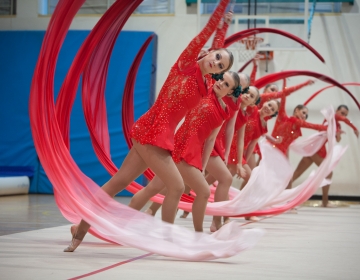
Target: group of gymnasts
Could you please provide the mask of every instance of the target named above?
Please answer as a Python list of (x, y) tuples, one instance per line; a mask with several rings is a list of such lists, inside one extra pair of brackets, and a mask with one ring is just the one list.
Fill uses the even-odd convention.
[[(313, 124), (306, 122), (309, 110), (303, 105), (296, 106), (291, 117), (285, 111), (286, 97), (300, 88), (312, 84), (312, 80), (290, 88), (284, 87), (281, 92), (275, 83), (267, 85), (262, 94), (252, 85), (255, 78), (256, 60), (251, 77), (245, 74), (230, 71), (234, 58), (231, 52), (223, 47), (225, 35), (232, 18), (232, 12), (225, 13), (229, 0), (221, 0), (205, 27), (189, 44), (174, 63), (154, 105), (134, 123), (131, 132), (131, 137), (133, 145), (116, 174), (101, 187), (111, 198), (124, 189), (133, 181), (149, 168), (154, 172), (155, 176), (148, 185), (133, 196), (129, 206), (140, 211), (151, 197), (161, 192), (165, 197), (162, 204), (162, 220), (169, 223), (174, 223), (180, 199), (183, 193), (195, 192), (195, 196), (192, 206), (193, 223), (195, 231), (202, 232), (206, 207), (210, 196), (210, 185), (217, 181), (214, 202), (229, 200), (229, 190), (234, 176), (242, 177), (244, 181), (241, 188), (245, 187), (251, 175), (252, 170), (256, 165), (254, 153), (261, 155), (257, 142), (261, 136), (265, 136), (268, 140), (283, 153), (287, 155), (290, 144), (301, 135), (301, 128), (308, 128), (320, 131), (327, 128), (326, 124)], [(72, 252), (79, 246), (91, 226), (84, 219), (80, 223), (71, 227), (72, 241), (64, 252)], [(302, 159), (294, 174), (293, 180), (299, 177), (313, 162), (319, 165), (326, 154), (325, 146), (317, 154)], [(338, 121), (343, 121), (352, 126), (358, 137), (358, 131), (346, 117), (349, 111), (346, 105), (340, 105), (336, 112), (337, 133), (336, 140), (340, 142), (342, 130)], [(229, 218), (214, 215), (210, 229), (212, 233), (217, 231)], [(276, 116), (276, 122), (272, 135), (267, 135), (267, 121)], [(203, 47), (216, 30), (211, 51), (203, 51)], [(327, 195), (330, 186), (325, 186), (323, 190), (323, 207), (329, 206)], [(153, 216), (160, 205), (153, 203), (147, 212)], [(184, 118), (182, 125), (177, 129), (178, 125)]]

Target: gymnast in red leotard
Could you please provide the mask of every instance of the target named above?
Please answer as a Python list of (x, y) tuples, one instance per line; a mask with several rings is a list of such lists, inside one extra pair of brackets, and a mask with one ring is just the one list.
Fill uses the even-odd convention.
[[(243, 108), (251, 104), (251, 100), (247, 99), (242, 101), (241, 97), (237, 98), (238, 97), (233, 95), (231, 96), (226, 96), (222, 99), (228, 107), (229, 113), (229, 117), (222, 126), (216, 138), (214, 148), (211, 153), (206, 170), (208, 173), (213, 174), (217, 181), (219, 188), (216, 190), (221, 190), (223, 185), (230, 187), (232, 179), (232, 177), (228, 170), (224, 161), (227, 162), (227, 160), (229, 153), (231, 141), (234, 133), (234, 125), (237, 113), (241, 104)], [(216, 31), (213, 42), (210, 49), (218, 49), (223, 47), (226, 32), (232, 19), (232, 12), (229, 12), (224, 15), (224, 21), (220, 22)], [(247, 92), (250, 80), (248, 75), (239, 72), (241, 91), (243, 93)], [(153, 202), (146, 211), (148, 214), (155, 215), (157, 211), (161, 206), (161, 204)], [(186, 218), (189, 212), (186, 211), (179, 217)], [(187, 187), (185, 189), (185, 193), (189, 193), (191, 188)], [(209, 79), (208, 84), (213, 83), (213, 80)], [(167, 190), (163, 190), (160, 194), (165, 194)], [(225, 143), (226, 139), (230, 139), (228, 144)], [(228, 147), (225, 152), (225, 148), (226, 144)]]
[[(192, 206), (193, 216), (193, 220), (195, 231), (203, 231), (203, 222), (207, 201), (210, 195), (210, 190), (202, 172), (206, 166), (211, 152), (213, 148), (216, 136), (219, 131), (224, 120), (228, 118), (229, 114), (228, 107), (222, 99), (225, 95), (231, 94), (235, 91), (239, 91), (239, 76), (234, 72), (226, 72), (221, 79), (216, 82), (210, 90), (209, 96), (200, 101), (200, 103), (186, 115), (184, 122), (175, 134), (175, 142), (173, 154), (174, 161), (181, 174), (186, 185), (195, 191), (196, 197)], [(159, 176), (155, 176), (151, 182), (143, 189), (134, 195), (129, 206), (136, 209), (141, 209), (151, 197), (163, 190), (165, 186)]]
[[(320, 131), (324, 131), (328, 128), (323, 125), (308, 123), (306, 120), (308, 116), (308, 110), (306, 106), (301, 104), (296, 106), (293, 112), (293, 116), (289, 117), (286, 113), (285, 108), (286, 100), (286, 96), (281, 96), (281, 104), (272, 134), (273, 138), (277, 139), (281, 138), (281, 143), (273, 143), (274, 147), (278, 148), (284, 155), (288, 156), (288, 150), (291, 143), (299, 137), (302, 136), (301, 128), (307, 128), (316, 130)], [(287, 190), (291, 188), (291, 180), (287, 186)], [(291, 209), (291, 213), (297, 213), (295, 208)]]
[[(184, 189), (183, 180), (171, 156), (174, 146), (174, 135), (176, 127), (188, 111), (195, 107), (203, 97), (207, 95), (207, 88), (204, 75), (212, 73), (222, 73), (231, 68), (233, 61), (232, 53), (224, 49), (214, 50), (199, 60), (198, 55), (202, 48), (215, 30), (230, 0), (221, 0), (210, 19), (204, 28), (189, 44), (172, 67), (155, 103), (133, 126), (131, 133), (133, 145), (118, 171), (108, 182), (103, 185), (102, 189), (112, 197), (125, 188), (149, 167), (162, 179), (168, 190), (163, 206), (162, 220), (173, 224), (175, 218), (177, 206)], [(81, 220), (80, 224), (70, 227), (73, 236), (71, 244), (63, 251), (72, 252), (79, 246), (90, 226), (86, 221)]]
[[(255, 106), (254, 106), (252, 114), (249, 116), (245, 126), (234, 136), (231, 146), (228, 167), (233, 177), (236, 174), (244, 179), (243, 183), (240, 189), (244, 188), (250, 177), (251, 173), (251, 169), (247, 163), (247, 161), (252, 154), (256, 143), (258, 142), (259, 137), (267, 133), (267, 120), (272, 116), (276, 115), (280, 106), (279, 102), (276, 100), (271, 100), (264, 103), (260, 110)], [(241, 169), (245, 169), (245, 176), (241, 173)], [(255, 219), (255, 217), (251, 217), (247, 219)]]
[[(308, 157), (303, 157), (299, 163), (293, 175), (292, 181), (294, 181), (298, 178), (314, 163), (318, 166), (321, 164), (327, 153), (326, 150), (326, 142), (317, 153), (312, 156)], [(347, 124), (353, 129), (356, 136), (359, 137), (359, 132), (357, 128), (353, 125), (347, 117), (349, 110), (346, 105), (340, 105), (337, 109), (335, 115), (335, 119), (337, 128), (336, 137), (336, 141), (340, 143), (341, 137), (341, 132), (342, 134), (341, 126), (339, 122), (341, 121)], [(334, 206), (328, 202), (328, 194), (330, 186), (331, 185), (327, 185), (322, 188), (322, 207), (329, 207)], [(332, 179), (332, 171), (327, 177), (327, 179)]]
[(274, 143), (274, 147), (276, 147), (282, 152), (286, 155), (288, 155), (288, 149), (291, 143), (299, 137), (302, 136), (301, 128), (307, 128), (321, 131), (325, 131), (327, 127), (323, 125), (309, 123), (305, 121), (308, 116), (308, 110), (306, 106), (302, 105), (297, 105), (294, 110), (293, 116), (287, 116), (285, 109), (286, 97), (282, 95), (280, 108), (278, 114), (272, 134), (272, 137), (277, 138), (282, 137), (282, 142), (278, 144)]
[[(265, 86), (263, 93), (261, 95), (261, 100), (258, 104), (258, 108), (261, 108), (264, 102), (274, 99), (280, 98), (284, 94), (287, 96), (296, 91), (304, 87), (305, 86), (313, 84), (314, 82), (313, 80), (309, 80), (301, 84), (288, 88), (286, 88), (286, 78), (283, 81), (283, 90), (279, 92), (279, 87), (274, 83), (269, 84)], [(256, 144), (254, 150), (253, 155), (249, 159), (248, 163), (251, 168), (252, 169), (259, 164), (260, 158), (261, 160), (261, 155), (260, 150), (258, 144)], [(253, 68), (250, 76), (251, 84), (254, 84), (256, 80), (257, 64), (259, 59), (256, 55), (253, 61)], [(257, 162), (255, 162), (255, 154), (259, 154), (259, 158)], [(268, 138), (267, 139), (271, 141), (271, 137), (267, 135), (264, 136)], [(248, 113), (251, 114), (251, 107), (248, 108)]]
[[(223, 191), (227, 193), (232, 181), (232, 177), (226, 166), (231, 142), (234, 132), (234, 126), (237, 115), (240, 109), (243, 110), (248, 106), (254, 103), (257, 96), (257, 94), (253, 92), (248, 92), (249, 78), (246, 74), (238, 73), (240, 80), (240, 85), (242, 97), (228, 96), (224, 97), (223, 100), (229, 108), (229, 118), (226, 119), (221, 128), (216, 138), (215, 143), (206, 167), (207, 174), (206, 179), (209, 184), (211, 184), (218, 180), (218, 187), (215, 196), (215, 201), (223, 201), (219, 197), (218, 193)], [(154, 215), (160, 206), (152, 203), (147, 212)], [(180, 218), (186, 218), (189, 213), (190, 212), (184, 211)], [(189, 193), (191, 189), (186, 188), (184, 193)], [(244, 95), (247, 97), (243, 99)]]
[[(251, 155), (256, 144), (260, 136), (264, 135), (267, 131), (267, 126), (266, 122), (269, 117), (274, 116), (279, 111), (280, 103), (275, 100), (271, 100), (264, 103), (260, 110), (256, 106), (253, 110), (253, 113), (249, 116), (245, 126), (235, 134), (231, 146), (228, 167), (233, 176), (234, 175), (237, 174), (238, 176), (243, 178), (246, 183), (250, 176), (251, 170), (247, 163), (247, 161)], [(239, 169), (241, 169), (241, 165), (246, 171), (246, 176), (241, 176), (241, 173), (239, 173)]]
[[(233, 116), (224, 123), (220, 131), (216, 140), (214, 149), (208, 162), (206, 169), (208, 173), (206, 177), (208, 184), (211, 184), (218, 180), (218, 182), (215, 193), (214, 200), (216, 202), (228, 200), (228, 194), (232, 181), (232, 175), (227, 166), (231, 143), (234, 135), (234, 131), (238, 131), (241, 127), (245, 125), (247, 121), (247, 116), (245, 111), (246, 107), (255, 104), (255, 103), (259, 96), (257, 89), (254, 87), (250, 87), (248, 91), (242, 94), (241, 99), (240, 108), (234, 112)], [(214, 216), (210, 229), (212, 233), (221, 227), (221, 216)], [(245, 177), (244, 171), (242, 171)]]
[[(282, 91), (278, 91), (278, 87), (274, 84), (269, 84), (265, 87), (264, 91), (261, 95), (261, 100), (259, 104), (258, 103), (258, 108), (261, 108), (264, 103), (265, 102), (274, 99), (278, 99), (282, 97), (283, 96), (288, 96), (298, 90), (306, 86), (314, 84), (314, 80), (307, 80), (306, 82), (290, 87), (286, 88), (286, 80), (284, 80), (283, 89)], [(258, 165), (260, 158), (261, 160), (261, 155), (260, 150), (258, 144), (256, 144), (254, 150), (253, 154), (249, 157), (248, 163), (251, 169)], [(259, 154), (259, 159), (257, 163), (255, 161), (255, 154)], [(267, 139), (271, 141), (271, 138), (267, 135), (266, 134)], [(281, 142), (281, 138), (279, 138), (279, 142)]]

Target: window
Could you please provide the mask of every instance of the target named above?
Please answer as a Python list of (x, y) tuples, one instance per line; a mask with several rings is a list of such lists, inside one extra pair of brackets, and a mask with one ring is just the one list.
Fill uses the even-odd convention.
[[(289, 13), (293, 14), (300, 13), (304, 13), (304, 2), (299, 1), (298, 3), (294, 2), (290, 3), (286, 3), (286, 5), (282, 2), (269, 1), (267, 4), (265, 0), (257, 3), (256, 8), (256, 15), (275, 14), (282, 14)], [(340, 2), (317, 2), (315, 10), (316, 13), (340, 13), (342, 5)], [(246, 2), (233, 4), (233, 9), (235, 14), (240, 14), (247, 15), (249, 7), (247, 1)], [(217, 5), (213, 3), (201, 3), (201, 10), (202, 14), (210, 14), (213, 12)], [(254, 8), (255, 6), (254, 1), (251, 1), (250, 6), (250, 13), (254, 15)], [(309, 9), (311, 9), (313, 3), (309, 1)]]
[[(275, 13), (304, 13), (304, 0), (257, 0), (257, 14), (260, 15)], [(354, 5), (354, 0), (328, 0), (330, 1), (323, 0), (309, 0), (309, 6), (312, 6), (313, 1), (316, 1), (316, 7), (315, 12), (320, 13), (341, 13), (342, 3), (349, 3), (350, 5)], [(249, 8), (248, 4), (249, 0), (231, 0), (234, 12), (237, 14), (247, 14)], [(202, 14), (211, 14), (219, 1), (220, 0), (201, 0), (201, 5), (200, 9)], [(255, 0), (250, 0), (250, 11), (253, 15), (254, 12)], [(186, 0), (187, 7), (197, 3), (197, 0)]]
[(0, 0), (0, 16), (7, 15), (16, 15), (16, 0)]
[[(134, 14), (169, 14), (174, 13), (174, 0), (144, 0), (135, 11)], [(104, 14), (106, 11), (116, 0), (86, 0), (85, 2), (78, 12), (78, 14)], [(52, 14), (59, 0), (45, 0), (47, 5), (47, 9), (44, 9), (40, 14)]]

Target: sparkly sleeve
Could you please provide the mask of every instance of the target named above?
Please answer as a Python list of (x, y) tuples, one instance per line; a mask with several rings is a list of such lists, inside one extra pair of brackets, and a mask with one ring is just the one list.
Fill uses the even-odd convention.
[(225, 22), (223, 22), (222, 28), (217, 28), (216, 31), (211, 48), (212, 50), (221, 48), (225, 45), (224, 44), (226, 33), (228, 29), (229, 25)]
[(286, 102), (286, 97), (285, 95), (281, 95), (280, 106), (279, 110), (278, 111), (278, 115), (277, 119), (280, 120), (287, 117), (285, 108)]
[(342, 116), (335, 114), (335, 117), (336, 121), (341, 121), (345, 123), (353, 129), (354, 131), (358, 131), (359, 130), (355, 127), (357, 126), (354, 126), (350, 120), (343, 116)]
[(250, 84), (253, 85), (255, 81), (256, 77), (257, 68), (257, 64), (255, 60), (253, 60), (253, 67), (250, 77)]
[(219, 4), (210, 18), (206, 26), (202, 30), (190, 43), (182, 53), (179, 58), (178, 63), (179, 68), (182, 70), (193, 65), (197, 61), (198, 55), (200, 51), (216, 28), (220, 20), (223, 15), (227, 5), (230, 0), (221, 0)]
[(253, 129), (255, 129), (253, 139), (251, 140), (253, 140), (260, 137), (266, 133), (267, 133), (267, 127), (262, 127), (261, 121), (257, 123), (256, 128)]
[(239, 164), (242, 164), (242, 159), (244, 155), (244, 140), (246, 124), (245, 124), (236, 132), (237, 134), (237, 144), (236, 142), (237, 148), (237, 156)]
[(215, 82), (215, 81), (210, 74), (206, 74), (205, 77), (207, 85), (207, 88), (210, 89), (212, 88)]
[(234, 136), (235, 130), (235, 124), (239, 111), (238, 109), (235, 113), (226, 124), (225, 133), (225, 158), (228, 158), (230, 151), (232, 140)]
[(250, 141), (260, 137), (261, 135), (259, 124), (258, 122), (253, 122), (251, 126), (252, 130), (252, 134), (251, 135), (248, 139), (250, 140), (249, 142), (250, 144)]
[(296, 124), (303, 128), (314, 129), (314, 130), (323, 131), (327, 130), (327, 126), (323, 125), (317, 124), (308, 123), (308, 122), (298, 119), (296, 120)]
[(261, 96), (261, 102), (265, 102), (268, 101), (272, 99), (276, 99), (281, 98), (284, 96), (288, 96), (295, 91), (300, 89), (308, 84), (310, 80), (304, 83), (288, 88), (286, 88), (286, 81), (284, 78), (283, 89), (283, 90), (279, 92), (273, 92), (263, 93)]
[(282, 91), (287, 95), (285, 96), (287, 96), (300, 89), (310, 84), (311, 82), (311, 80), (309, 80), (305, 82), (292, 87), (286, 88)]
[(261, 103), (267, 102), (268, 101), (272, 99), (276, 99), (281, 98), (284, 94), (284, 92), (280, 91), (282, 92), (269, 92), (261, 94)]

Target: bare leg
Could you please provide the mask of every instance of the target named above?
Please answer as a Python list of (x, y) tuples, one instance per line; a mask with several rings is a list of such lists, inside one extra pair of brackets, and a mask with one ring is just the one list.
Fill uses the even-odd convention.
[[(113, 197), (120, 191), (124, 189), (134, 180), (139, 176), (149, 167), (155, 172), (168, 187), (168, 194), (164, 201), (163, 211), (166, 207), (165, 215), (163, 215), (163, 220), (170, 223), (173, 223), (175, 218), (177, 206), (184, 188), (181, 176), (178, 171), (173, 161), (169, 152), (161, 148), (150, 145), (142, 145), (133, 140), (133, 146), (118, 171), (108, 182), (103, 185), (102, 189), (112, 197)], [(90, 227), (89, 224), (82, 220), (78, 226), (73, 237), (73, 239), (81, 241), (84, 237)], [(76, 243), (72, 242), (71, 245), (64, 251), (73, 252), (80, 243), (76, 246), (72, 246)]]
[[(228, 164), (227, 167), (230, 172), (233, 178), (234, 175), (235, 177), (236, 171), (236, 165), (232, 164)], [(224, 223), (225, 224), (229, 222), (229, 220), (230, 222), (229, 217), (223, 217)], [(227, 196), (227, 201), (229, 198), (229, 196)]]
[(175, 219), (178, 204), (181, 196), (184, 190), (184, 183), (182, 178), (169, 152), (161, 148), (155, 146), (147, 145), (141, 145), (134, 140), (134, 146), (137, 150), (142, 156), (144, 160), (148, 165), (161, 180), (165, 185), (167, 189), (167, 193), (162, 206), (162, 220), (169, 223), (173, 223)]
[[(210, 157), (210, 158), (206, 167), (207, 170), (213, 177), (217, 179), (218, 183), (215, 193), (214, 200), (216, 202), (228, 200), (228, 194), (232, 181), (232, 176), (225, 164), (220, 157)], [(211, 232), (218, 230), (221, 226), (221, 216), (213, 216), (213, 222), (211, 226)]]
[[(240, 189), (241, 191), (246, 185), (250, 177), (251, 173), (251, 169), (248, 164), (246, 164), (242, 166), (246, 171), (246, 176), (247, 177), (243, 178), (242, 186), (241, 184)], [(233, 176), (236, 174), (236, 165), (232, 164), (229, 164), (228, 166), (229, 170)], [(255, 220), (258, 218), (254, 217), (247, 217), (244, 219), (249, 220)], [(225, 218), (224, 216), (224, 223), (226, 223), (228, 222), (228, 218)]]
[[(236, 170), (236, 165), (234, 164), (228, 164), (227, 167), (230, 172), (233, 178), (235, 176), (237, 171)], [(229, 199), (229, 197), (226, 198)]]
[[(323, 207), (327, 207), (329, 206), (328, 195), (330, 187), (330, 185), (325, 185), (327, 186), (322, 187), (322, 205)], [(318, 166), (322, 163), (323, 159), (322, 157), (321, 157), (317, 154), (316, 154), (311, 157), (315, 164)], [(333, 174), (332, 172), (325, 178), (330, 179), (331, 179)]]
[[(112, 197), (113, 197), (119, 192), (127, 187), (128, 185), (145, 171), (147, 167), (147, 165), (143, 160), (139, 154), (136, 149), (132, 148), (129, 152), (125, 159), (123, 163), (115, 175), (106, 183), (101, 188)], [(71, 230), (74, 231), (72, 244), (67, 248), (63, 251), (70, 252), (74, 251), (86, 234), (90, 227), (90, 224), (83, 220), (82, 219), (78, 226), (77, 226)], [(71, 245), (73, 245), (74, 239), (80, 241), (75, 247)]]
[[(232, 164), (228, 164), (227, 167), (230, 172), (230, 173), (233, 178), (236, 174), (236, 165)], [(227, 201), (229, 198), (229, 196), (227, 196)]]
[[(162, 204), (154, 202), (152, 202), (152, 203), (148, 209), (145, 212), (149, 214), (150, 215), (155, 216), (157, 212), (160, 208), (162, 205)], [(165, 186), (159, 193), (165, 196), (166, 196), (167, 190)], [(184, 214), (180, 217), (182, 218), (186, 218), (189, 213), (189, 212), (184, 211)], [(188, 191), (187, 192), (187, 188), (189, 187), (185, 186), (185, 190), (184, 193), (189, 194), (190, 192), (190, 187)], [(186, 216), (184, 216), (185, 214), (186, 212)]]
[(232, 176), (235, 176), (236, 174), (236, 165), (234, 164), (228, 164), (227, 166)]
[[(329, 207), (328, 195), (330, 187), (330, 185), (325, 185), (327, 186), (322, 187), (322, 206), (325, 207)], [(327, 177), (327, 179), (331, 179), (333, 173), (331, 172)]]
[[(248, 164), (244, 164), (246, 165), (243, 165), (243, 167), (246, 171), (246, 175), (247, 174), (245, 178), (242, 179), (244, 179), (242, 184), (240, 188), (241, 191), (244, 187), (245, 187), (249, 180), (252, 170)], [(245, 220), (258, 221), (259, 219), (255, 216), (251, 216), (249, 217), (245, 217)], [(254, 164), (255, 163), (255, 159), (252, 163)], [(255, 169), (255, 166), (254, 167)]]
[[(210, 173), (206, 175), (205, 178), (207, 182), (209, 185), (213, 184), (216, 180)], [(210, 160), (210, 159), (213, 157), (210, 157), (209, 162)]]
[(176, 164), (180, 172), (183, 177), (185, 184), (192, 188), (195, 191), (196, 195), (192, 208), (193, 222), (195, 231), (202, 232), (203, 230), (203, 223), (205, 212), (206, 207), (210, 194), (210, 190), (208, 185), (200, 170), (194, 167), (189, 165), (186, 162), (182, 161)]
[(135, 194), (132, 198), (129, 204), (129, 208), (130, 207), (137, 210), (141, 210), (149, 200), (152, 197), (157, 194), (164, 189), (166, 190), (165, 186), (161, 179), (156, 175), (149, 183), (147, 186)]
[[(184, 193), (190, 195), (191, 188), (189, 186), (185, 185), (185, 189)], [(187, 218), (187, 217), (189, 213), (189, 212), (184, 210), (182, 216), (181, 214), (180, 218)]]
[(246, 165), (243, 165), (243, 167), (246, 171), (246, 176), (247, 177), (243, 178), (243, 182), (240, 188), (241, 191), (246, 185), (250, 177), (251, 173), (252, 170), (248, 164), (244, 164)]
[(256, 166), (255, 154), (253, 153), (252, 153), (248, 161), (247, 162), (247, 163), (251, 170), (253, 170)]
[(257, 165), (258, 167), (261, 160), (261, 157), (259, 156), (256, 163), (256, 167)]
[(308, 168), (312, 165), (313, 161), (311, 157), (303, 157), (299, 163), (295, 171), (294, 172), (292, 179), (289, 183), (287, 189), (290, 189), (292, 186), (292, 182), (299, 178)]
[[(292, 179), (290, 180), (286, 189), (291, 189), (293, 181), (294, 181), (300, 177), (311, 165), (314, 162), (311, 157), (303, 157), (299, 163), (295, 171), (294, 172)], [(296, 207), (289, 210), (288, 213), (295, 214), (297, 214), (297, 209)], [(287, 157), (289, 158), (288, 151), (287, 153)]]
[[(299, 163), (295, 171), (291, 180), (290, 180), (286, 189), (291, 189), (293, 181), (294, 181), (298, 178), (310, 167), (313, 162), (314, 161), (310, 158), (312, 157), (303, 157)], [(297, 207), (290, 209), (287, 213), (293, 214), (297, 214)], [(289, 159), (289, 155), (287, 150), (287, 156)]]
[[(152, 202), (152, 204), (150, 206), (145, 212), (153, 216), (155, 216), (157, 212), (160, 208), (162, 205), (162, 204), (154, 202)], [(166, 196), (167, 191), (166, 186), (165, 188), (164, 188), (158, 193), (163, 195)]]
[[(212, 172), (208, 172), (207, 168), (206, 170), (206, 174), (205, 178), (209, 185), (213, 184), (217, 179), (210, 173)], [(209, 161), (215, 158), (219, 158), (220, 160), (222, 159), (218, 156), (210, 156)]]

